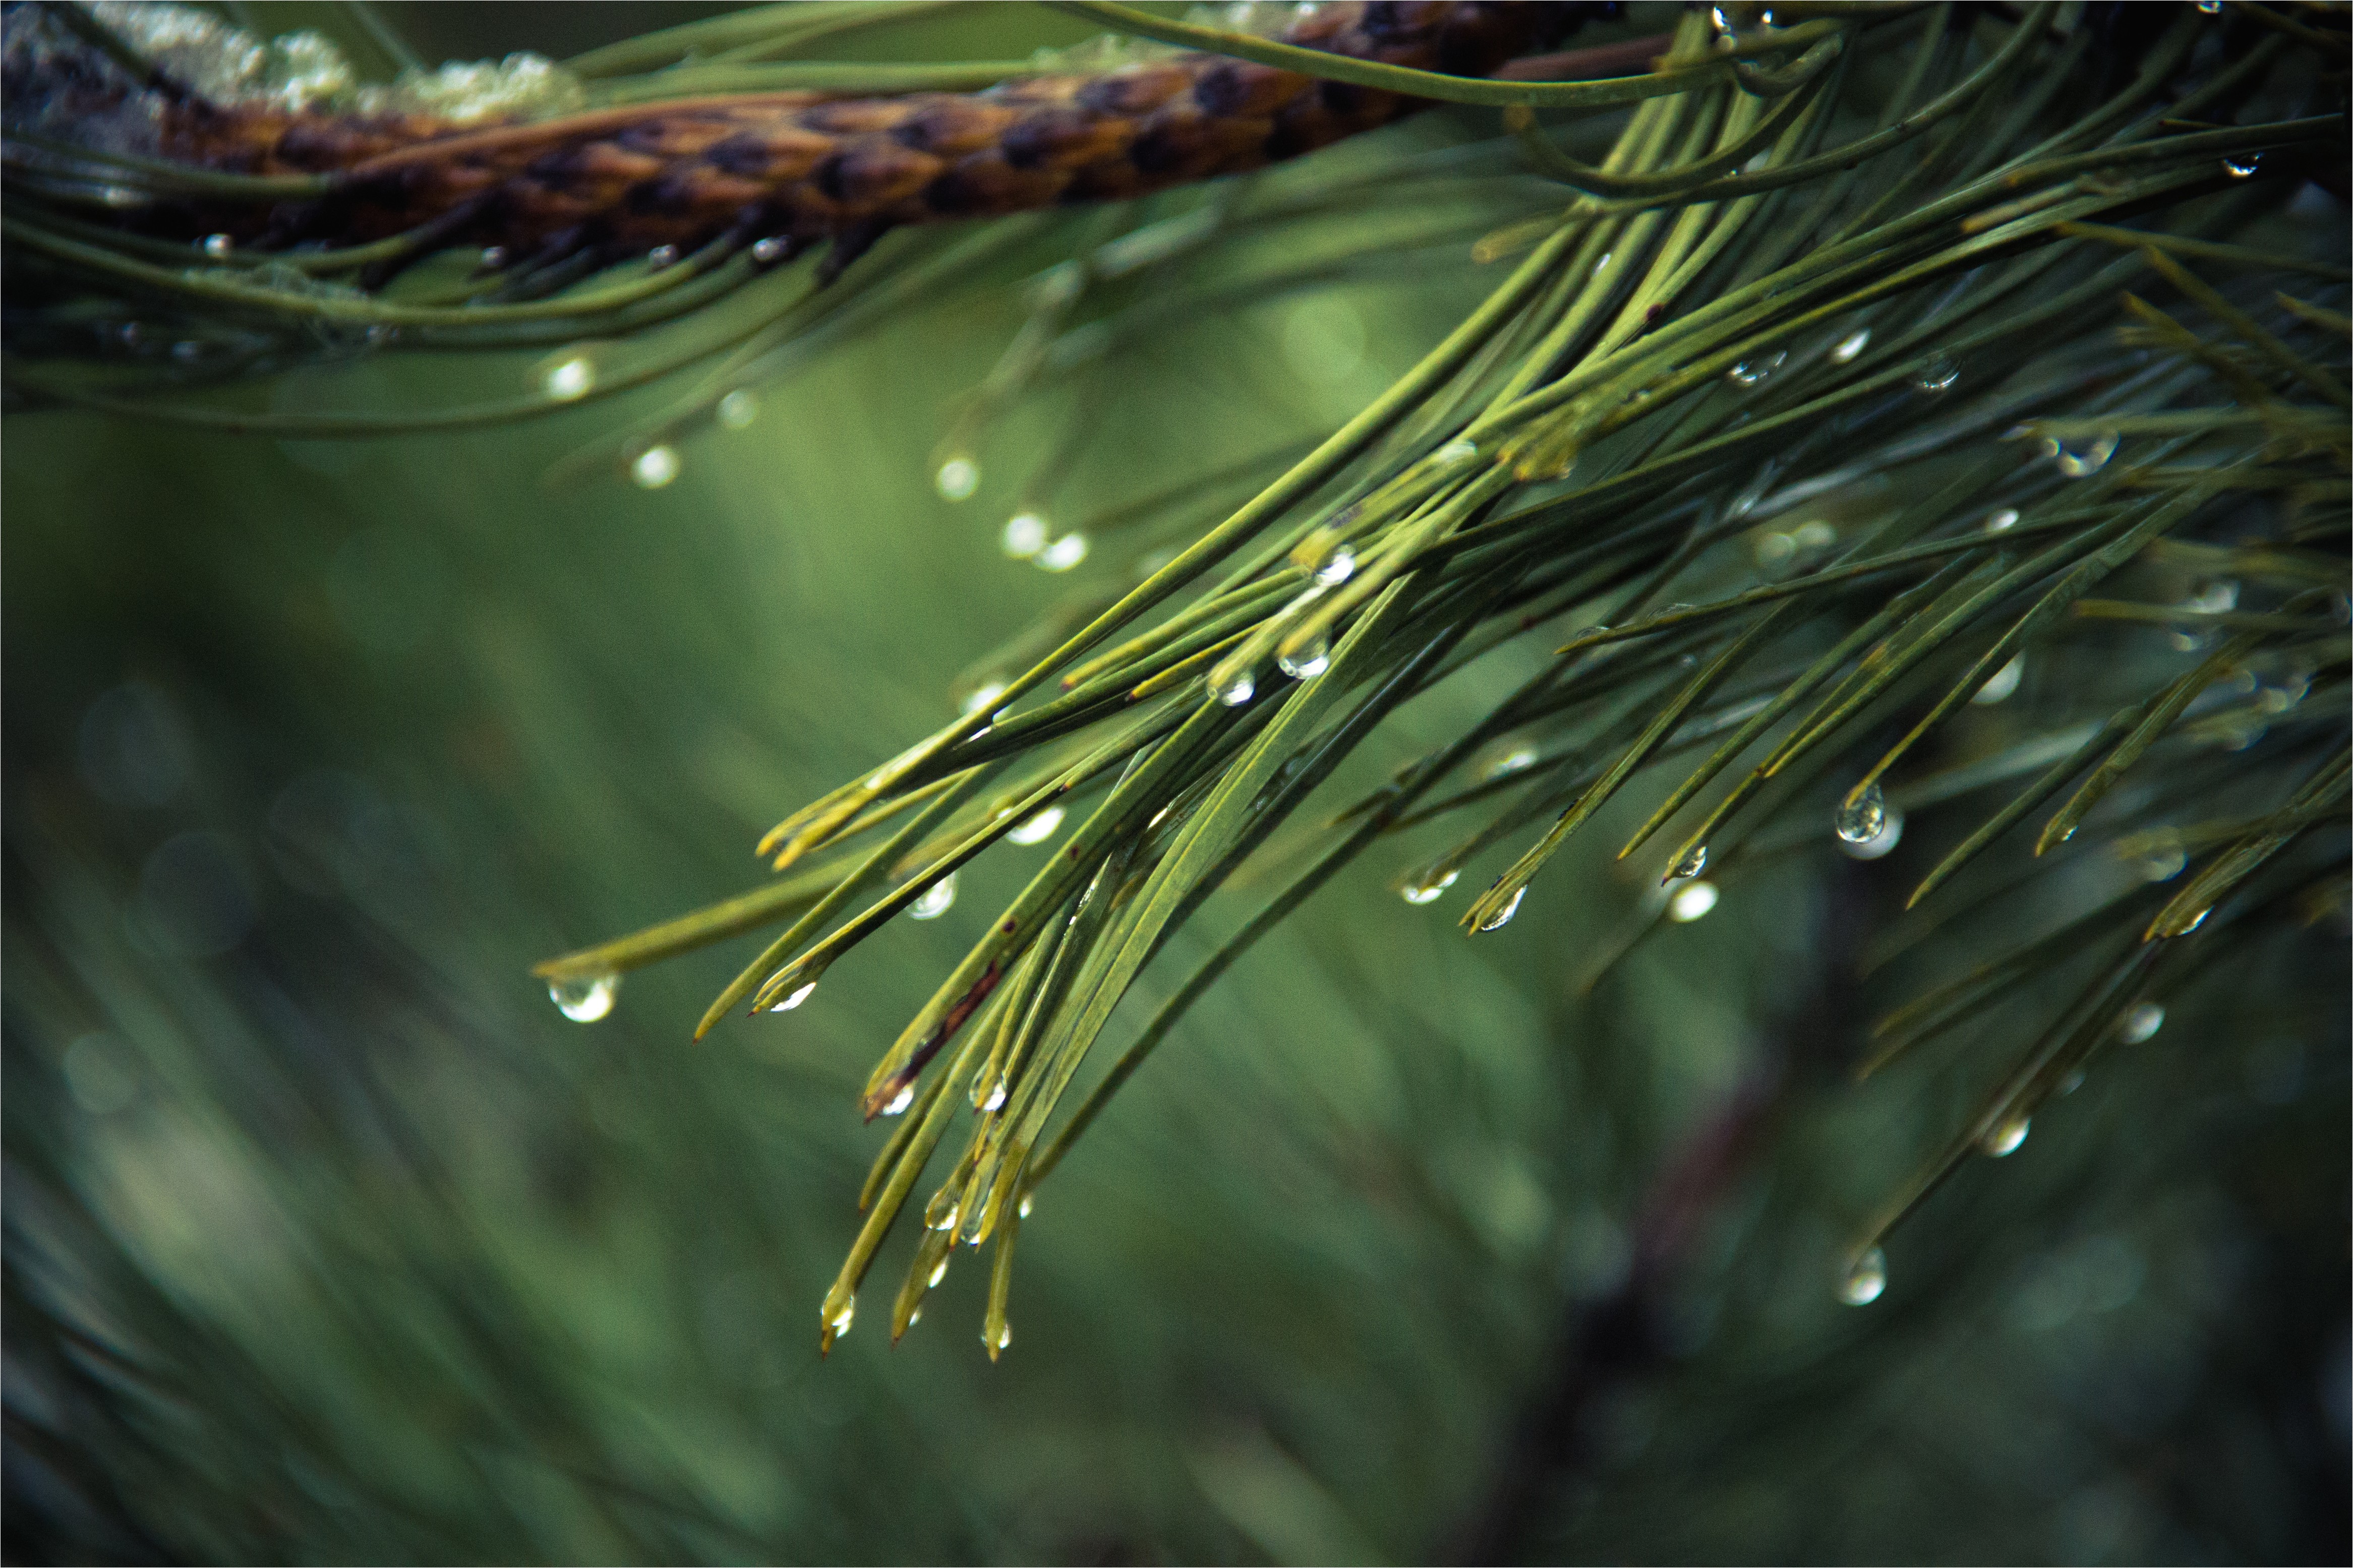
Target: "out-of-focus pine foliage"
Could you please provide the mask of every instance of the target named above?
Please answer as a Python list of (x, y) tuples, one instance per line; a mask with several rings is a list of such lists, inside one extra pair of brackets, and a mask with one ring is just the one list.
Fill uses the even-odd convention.
[[(2345, 281), (2342, 18), (2325, 10), (2058, 7), (1827, 13), (1769, 71), (1596, 116), (1449, 109), (1268, 174), (1121, 207), (893, 237), (832, 289), (753, 268), (669, 324), (601, 316), (635, 274), (582, 280), (546, 331), (395, 318), (464, 265), (366, 297), (287, 279), (46, 278), (12, 332), (6, 605), (7, 1532), (10, 1556), (230, 1558), (2342, 1560), (2346, 1531)], [(792, 1011), (682, 1038), (744, 954), (640, 968), (748, 921), (597, 945), (740, 887), (742, 849), (786, 806), (871, 777), (944, 809), (873, 861), (876, 935)], [(1010, 1113), (1080, 1102), (1166, 1017), (1166, 1043), (1103, 1115), (946, 1200), (997, 1225), (997, 1268), (954, 1267), (913, 1333), (934, 1255), (856, 1216), (925, 1106), (962, 1128), (1005, 1051)], [(916, 1112), (862, 1130), (851, 1107), (902, 1085), (871, 1058), (1021, 898), (1069, 953), (1025, 1035), (1020, 968), (913, 1088)], [(1016, 61), (1096, 26), (1012, 9), (929, 12), (799, 45), (823, 58)], [(547, 45), (539, 21), (380, 8), (427, 58)], [(1018, 681), (1139, 582), (1160, 597), (1037, 675), (1074, 727), (1029, 721)], [(764, 911), (797, 915), (867, 857), (826, 830)], [(1693, 60), (1763, 17), (1631, 6), (1620, 32), (1676, 28)], [(808, 1347), (878, 1243), (888, 1288), (823, 1362)], [(747, 968), (733, 999), (791, 997), (817, 927)], [(351, 13), (249, 6), (259, 31), (314, 24), (371, 47)], [(553, 951), (554, 977), (595, 1025), (568, 1024), (515, 976)], [(948, 761), (875, 765), (964, 708)], [(1787, 761), (1705, 832), (1698, 821), (1777, 744)], [(1069, 1146), (1009, 1272), (1017, 1204)], [(1206, 577), (1178, 553), (1207, 535), (1248, 543)], [(606, 52), (616, 92), (669, 57)], [(185, 423), (50, 405), (132, 399)], [(1958, 856), (2025, 789), (2013, 834)]]

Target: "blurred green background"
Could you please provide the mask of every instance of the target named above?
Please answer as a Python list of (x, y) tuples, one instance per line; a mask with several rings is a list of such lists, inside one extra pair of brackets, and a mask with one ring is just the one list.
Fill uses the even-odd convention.
[[(684, 440), (676, 482), (645, 491), (605, 466), (552, 483), (549, 468), (662, 404), (662, 388), (522, 425), (376, 442), (280, 442), (50, 410), (13, 413), (5, 441), (7, 1554), (13, 1560), (1418, 1562), (1465, 1548), (1545, 1561), (2345, 1561), (2347, 1547), (2347, 1029), (2343, 994), (2295, 984), (2297, 966), (2341, 964), (2342, 932), (2261, 956), (2108, 1064), (2010, 1160), (1969, 1168), (1900, 1235), (1884, 1298), (1851, 1310), (1831, 1289), (1845, 1234), (1959, 1110), (1955, 1089), (1926, 1074), (1853, 1089), (1827, 1069), (1854, 1017), (1842, 964), (1889, 908), (1900, 868), (1793, 856), (1696, 923), (1660, 927), (1588, 997), (1576, 976), (1637, 917), (1639, 890), (1587, 858), (1507, 932), (1478, 943), (1387, 890), (1413, 846), (1355, 868), (1235, 969), (1122, 1097), (1040, 1197), (1013, 1290), (1013, 1349), (992, 1367), (977, 1342), (983, 1271), (965, 1261), (896, 1350), (874, 1313), (819, 1362), (817, 1306), (854, 1230), (856, 1191), (881, 1136), (852, 1107), (869, 1064), (1044, 848), (984, 859), (944, 919), (882, 933), (796, 1013), (686, 1032), (744, 953), (735, 945), (631, 976), (605, 1022), (566, 1023), (528, 964), (752, 886), (751, 844), (774, 819), (952, 715), (955, 677), (1046, 612), (1120, 584), (1125, 553), (1103, 546), (1067, 577), (1003, 556), (996, 534), (1031, 469), (1088, 413), (1056, 517), (1112, 506), (1345, 418), (1486, 286), (1462, 250), (1176, 321), (1028, 401), (981, 444), (982, 489), (960, 507), (934, 493), (934, 443), (1025, 320), (1018, 283), (1095, 230), (1075, 215), (957, 288), (759, 386), (756, 419)], [(514, 395), (548, 362), (385, 354), (287, 372), (255, 395), (274, 409), (407, 409)], [(687, 7), (384, 6), (428, 58), (576, 49), (688, 16)], [(1079, 35), (1033, 8), (985, 7), (843, 43), (842, 56), (1017, 55)], [(1406, 710), (1399, 731), (1426, 745), (1510, 683), (1501, 669)], [(1335, 158), (1493, 134), (1474, 113), (1430, 116)], [(1376, 192), (1347, 223), (1411, 225)], [(269, 30), (320, 22), (294, 5), (251, 8)], [(1157, 996), (1187, 970), (1182, 943), (1145, 981)]]

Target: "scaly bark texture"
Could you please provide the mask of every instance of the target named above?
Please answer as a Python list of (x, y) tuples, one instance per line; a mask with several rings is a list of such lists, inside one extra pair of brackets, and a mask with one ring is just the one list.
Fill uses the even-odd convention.
[[(259, 209), (198, 204), (147, 217), (170, 233), (227, 232), (244, 244), (359, 243), (438, 223), (444, 241), (504, 246), (518, 257), (697, 246), (726, 235), (780, 239), (779, 257), (828, 238), (849, 255), (899, 226), (1127, 197), (1263, 166), (1388, 123), (1424, 105), (1419, 100), (1219, 56), (1188, 53), (1096, 73), (1035, 77), (977, 92), (844, 98), (800, 93), (716, 98), (585, 113), (546, 122), (459, 127), (432, 118), (340, 116), (185, 99), (165, 106), (160, 129), (166, 154), (206, 168), (257, 174), (343, 174), (346, 184), (326, 197)], [(1373, 3), (1312, 9), (1282, 36), (1292, 44), (1364, 59), (1466, 76), (1486, 76), (1516, 56), (1551, 46), (1598, 7), (1568, 4)]]

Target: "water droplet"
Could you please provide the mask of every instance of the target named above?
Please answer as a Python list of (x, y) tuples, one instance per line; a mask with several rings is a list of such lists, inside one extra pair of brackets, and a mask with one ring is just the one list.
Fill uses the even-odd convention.
[(1793, 542), (1802, 550), (1818, 550), (1826, 548), (1836, 542), (1837, 534), (1835, 528), (1827, 521), (1817, 519), (1800, 524), (1792, 534)]
[(1983, 531), (1989, 534), (2004, 532), (2015, 526), (2020, 520), (2021, 514), (2016, 509), (2004, 508), (1992, 512), (1986, 520), (1983, 525)]
[(956, 876), (952, 872), (934, 883), (908, 907), (907, 913), (912, 920), (929, 921), (944, 914), (954, 904), (956, 892)]
[(1005, 554), (1015, 559), (1027, 559), (1035, 555), (1047, 544), (1050, 531), (1046, 520), (1035, 511), (1023, 510), (1008, 519), (1000, 533), (1000, 545)]
[(1923, 370), (1917, 383), (1919, 389), (1925, 393), (1940, 394), (1956, 385), (1960, 374), (1960, 367), (1948, 356), (1940, 353)]
[(1706, 845), (1693, 846), (1688, 852), (1673, 864), (1669, 872), (1669, 880), (1686, 879), (1696, 877), (1704, 869), (1707, 858)]
[(1050, 837), (1060, 827), (1064, 816), (1064, 808), (1060, 805), (1050, 805), (1039, 811), (1009, 831), (1006, 837), (1010, 842), (1019, 845), (1035, 845)]
[(2200, 928), (2211, 913), (2211, 905), (2207, 908), (2200, 910), (2175, 934), (2186, 935)]
[(480, 252), (479, 263), (483, 270), (495, 270), (502, 268), (506, 265), (509, 254), (505, 247), (493, 245), (486, 247)]
[(2023, 670), (2023, 654), (2016, 655), (1987, 679), (1970, 700), (1973, 704), (1990, 705), (2004, 701), (2016, 691), (2022, 679)]
[(1008, 1097), (1008, 1087), (1004, 1078), (999, 1077), (992, 1085), (976, 1108), (985, 1112), (993, 1112), (1002, 1108)]
[(1440, 447), (1433, 455), (1433, 461), (1442, 466), (1451, 467), (1469, 462), (1478, 456), (1478, 447), (1474, 442), (1464, 438), (1458, 438)]
[(171, 351), (174, 358), (185, 362), (192, 362), (201, 357), (205, 352), (205, 344), (194, 340), (184, 340), (174, 343)]
[(1871, 329), (1865, 328), (1855, 331), (1844, 339), (1832, 350), (1831, 357), (1835, 363), (1850, 363), (1868, 347), (1872, 337)]
[(944, 1258), (937, 1263), (928, 1278), (927, 1288), (936, 1289), (944, 1279), (949, 1267), (948, 1259)]
[(907, 1321), (907, 1327), (911, 1329), (920, 1322), (923, 1312), (922, 1306), (917, 1306), (910, 1310)]
[(1887, 805), (1883, 809), (1882, 826), (1871, 837), (1860, 842), (1841, 841), (1840, 847), (1850, 858), (1861, 860), (1880, 858), (1894, 849), (1900, 841), (1905, 826), (1905, 817), (1901, 809)]
[(2072, 1095), (2082, 1087), (2085, 1079), (2085, 1071), (2078, 1067), (2067, 1073), (2058, 1084), (2056, 1091), (2062, 1097)]
[(2168, 881), (2180, 875), (2188, 866), (2188, 855), (2183, 846), (2178, 840), (2156, 844), (2140, 857), (2137, 868), (2144, 879), (2149, 882)]
[(1018, 1205), (1018, 1213), (1019, 1217), (1026, 1219), (1031, 1215), (1034, 1205), (1034, 1201), (1031, 1195), (1025, 1194), (1020, 1199)]
[(2077, 479), (2088, 477), (2099, 471), (2113, 456), (2120, 444), (2120, 437), (2113, 432), (2064, 440), (2046, 439), (2043, 444), (2046, 456), (2052, 458), (2064, 476)]
[(749, 426), (757, 417), (759, 406), (756, 395), (749, 390), (739, 388), (725, 394), (716, 404), (715, 416), (719, 424), (731, 430), (741, 430)]
[[(1000, 1326), (991, 1348), (993, 1352), (1000, 1352), (1009, 1346), (1011, 1340), (1009, 1322)], [(985, 1344), (989, 1343), (987, 1334), (984, 1331), (983, 1340)]]
[(1089, 541), (1083, 533), (1073, 531), (1053, 541), (1038, 552), (1035, 563), (1044, 571), (1059, 573), (1070, 570), (1084, 560), (1089, 551)]
[(954, 1230), (961, 1216), (960, 1198), (955, 1187), (944, 1187), (935, 1193), (926, 1205), (923, 1223), (927, 1228), (935, 1231)]
[(794, 1010), (802, 1005), (817, 987), (817, 982), (809, 981), (792, 990), (771, 1006), (770, 1011), (778, 1013)]
[(2006, 1157), (2021, 1146), (2026, 1140), (2031, 1127), (2030, 1118), (2019, 1115), (2010, 1117), (1988, 1131), (1980, 1141), (1980, 1147), (1987, 1155), (1997, 1158)]
[(2226, 156), (2221, 162), (2223, 172), (2232, 179), (2244, 179), (2253, 176), (2260, 169), (2262, 158), (2258, 152)]
[(975, 690), (964, 699), (959, 707), (960, 712), (966, 716), (990, 709), (1001, 699), (1007, 689), (1006, 683), (1000, 680), (992, 680)]
[(1316, 584), (1325, 587), (1335, 586), (1346, 581), (1355, 570), (1356, 560), (1355, 552), (1351, 547), (1344, 543), (1335, 547), (1314, 574)]
[(1284, 674), (1296, 680), (1309, 679), (1323, 673), (1329, 667), (1329, 646), (1327, 637), (1318, 636), (1298, 650), (1278, 654), (1278, 665)]
[(1786, 532), (1771, 531), (1759, 538), (1753, 548), (1757, 565), (1768, 571), (1777, 570), (1788, 564), (1798, 553), (1798, 546), (1793, 537)]
[(790, 241), (783, 237), (770, 236), (759, 239), (752, 246), (751, 250), (754, 261), (763, 267), (774, 265), (786, 258), (790, 249)]
[(1487, 763), (1481, 773), (1482, 779), (1492, 780), (1505, 777), (1532, 766), (1538, 760), (1538, 752), (1533, 745), (1519, 742)]
[(1727, 379), (1743, 387), (1753, 387), (1764, 382), (1788, 360), (1787, 350), (1778, 350), (1753, 361), (1746, 360), (1735, 363), (1727, 373)]
[(2219, 15), (2222, 9), (2222, 0), (2197, 0), (2197, 9), (2206, 15)]
[(651, 489), (667, 486), (677, 478), (681, 466), (678, 452), (669, 445), (657, 445), (647, 449), (633, 461), (630, 471), (633, 481), (641, 488)]
[(1432, 902), (1455, 883), (1461, 874), (1457, 868), (1431, 868), (1400, 884), (1399, 890), (1402, 898), (1409, 904), (1421, 905)]
[(893, 1117), (902, 1114), (911, 1105), (914, 1097), (914, 1090), (912, 1085), (902, 1086), (898, 1093), (882, 1108), (881, 1114), (887, 1117)]
[(1883, 830), (1886, 815), (1883, 793), (1875, 782), (1860, 786), (1843, 800), (1834, 816), (1834, 828), (1838, 838), (1848, 844), (1865, 844)]
[(845, 1334), (849, 1331), (855, 1316), (855, 1294), (849, 1292), (839, 1292), (838, 1296), (830, 1292), (822, 1310), (827, 1326), (834, 1337)]
[(587, 357), (575, 355), (554, 365), (544, 374), (542, 383), (543, 391), (550, 398), (560, 401), (572, 401), (586, 395), (594, 386), (596, 376), (594, 364)]
[(1713, 882), (1694, 879), (1676, 890), (1669, 902), (1667, 911), (1670, 919), (1678, 923), (1689, 923), (1704, 917), (1719, 902), (1720, 891)]
[(1887, 1281), (1886, 1261), (1883, 1251), (1874, 1247), (1854, 1259), (1842, 1277), (1838, 1289), (1839, 1300), (1851, 1306), (1863, 1306), (1874, 1301), (1883, 1293)]
[(1502, 908), (1480, 923), (1478, 930), (1482, 932), (1493, 931), (1508, 924), (1515, 916), (1525, 898), (1526, 889), (1525, 886), (1515, 889)]
[(200, 245), (206, 256), (214, 258), (224, 258), (230, 255), (234, 247), (233, 239), (227, 233), (216, 232), (206, 237)]
[(1225, 706), (1235, 707), (1248, 703), (1254, 697), (1256, 689), (1252, 671), (1245, 668), (1223, 676), (1222, 681), (1214, 672), (1209, 681), (1209, 692)]
[(2235, 581), (2224, 578), (2202, 580), (2192, 584), (2190, 594), (2181, 601), (2180, 608), (2202, 614), (2223, 614), (2234, 610), (2239, 601), (2240, 588)]
[(599, 976), (554, 980), (549, 984), (549, 995), (564, 1016), (575, 1022), (588, 1023), (598, 1021), (608, 1016), (613, 1009), (620, 977), (617, 973)]
[(969, 457), (956, 456), (942, 463), (935, 476), (935, 488), (942, 498), (951, 501), (960, 501), (969, 498), (978, 488), (980, 472), (977, 463)]
[(2136, 1005), (2124, 1014), (2117, 1026), (2117, 1036), (2126, 1044), (2142, 1044), (2158, 1032), (2166, 1020), (2166, 1010), (2162, 1005), (2152, 1002), (2144, 1002)]

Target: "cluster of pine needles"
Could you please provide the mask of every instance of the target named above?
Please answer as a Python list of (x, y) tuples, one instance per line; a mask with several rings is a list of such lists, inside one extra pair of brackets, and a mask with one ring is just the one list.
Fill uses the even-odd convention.
[[(1848, 1299), (1876, 1294), (1887, 1234), (1973, 1152), (2003, 1153), (2114, 1045), (2154, 1031), (2167, 998), (2282, 928), (2344, 918), (2348, 898), (2348, 330), (2342, 210), (2347, 37), (2341, 12), (2283, 8), (1788, 5), (1683, 11), (1659, 68), (1634, 84), (1476, 83), (1346, 60), (1103, 4), (1072, 7), (1119, 30), (1504, 111), (1502, 138), (1290, 187), (1274, 205), (1223, 195), (1101, 240), (1037, 279), (1031, 322), (942, 448), (944, 494), (968, 490), (976, 433), (1044, 376), (1148, 334), (1172, 304), (1122, 284), (1169, 258), (1392, 190), (1445, 190), (1530, 170), (1550, 184), (1434, 216), (1387, 254), (1464, 245), (1501, 279), (1416, 366), (1332, 434), (1080, 527), (1097, 541), (1223, 492), (1239, 500), (1129, 571), (1108, 606), (1014, 645), (950, 725), (780, 822), (761, 845), (778, 879), (726, 903), (541, 966), (562, 1000), (601, 1007), (626, 972), (765, 925), (786, 928), (713, 1000), (697, 1035), (735, 1009), (790, 1009), (865, 938), (948, 897), (961, 868), (1006, 840), (1056, 847), (872, 1068), (862, 1110), (897, 1121), (860, 1195), (865, 1220), (823, 1308), (823, 1343), (848, 1331), (871, 1264), (933, 1172), (890, 1331), (905, 1332), (959, 1246), (996, 1245), (983, 1342), (1004, 1348), (1015, 1246), (1033, 1193), (1219, 973), (1345, 866), (1428, 821), (1460, 824), (1452, 847), (1396, 868), (1405, 904), (1430, 904), (1478, 867), (1460, 922), (1475, 935), (1577, 892), (1546, 865), (1621, 794), (1654, 804), (1615, 853), (1656, 886), (1617, 946), (1579, 959), (1588, 987), (1661, 921), (1694, 919), (1774, 858), (1942, 836), (1881, 958), (2059, 885), (2072, 913), (1879, 1020), (1861, 1072), (1968, 1025), (1991, 1064), (1949, 1139), (1852, 1242)], [(373, 258), (333, 254), (191, 268), (17, 192), (11, 244), (124, 288), (178, 290), (219, 333), (282, 311), (431, 346), (538, 347), (691, 318), (685, 339), (622, 374), (585, 374), (514, 403), (418, 416), (462, 426), (691, 371), (694, 387), (589, 458), (639, 462), (765, 374), (1037, 235), (1026, 218), (892, 248), (829, 291), (735, 251), (647, 267), (538, 300), (473, 298), (513, 281), (413, 270), (391, 294), (333, 284)], [(1527, 673), (1483, 718), (1352, 798), (1320, 788), (1409, 701), (1482, 658)], [(1103, 1066), (1088, 1061), (1145, 968), (1253, 858), (1285, 875)], [(696, 52), (668, 34), (610, 52), (617, 103), (673, 90), (726, 90), (795, 43), (752, 32)], [(123, 368), (54, 354), (11, 374), (56, 396), (153, 409), (154, 377), (221, 368), (209, 346), (125, 389)], [(258, 416), (183, 399), (176, 412), (227, 426), (339, 436), (378, 426), (324, 415)], [(2020, 714), (1993, 750), (1947, 744), (1955, 716), (2012, 698)], [(875, 87), (969, 85), (1022, 68), (989, 62), (890, 77)], [(1604, 111), (1621, 120), (1596, 162), (1569, 152)]]

